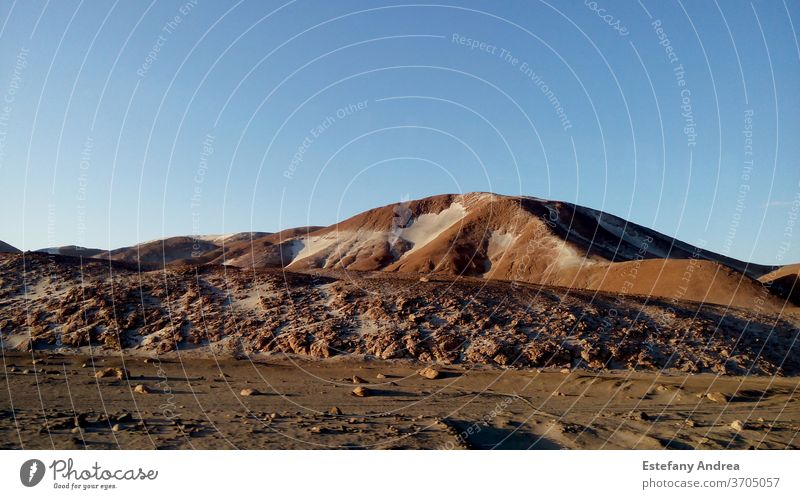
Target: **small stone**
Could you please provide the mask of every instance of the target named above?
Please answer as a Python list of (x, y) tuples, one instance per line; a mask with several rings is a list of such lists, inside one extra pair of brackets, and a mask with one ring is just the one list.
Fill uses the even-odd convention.
[(134, 388), (134, 392), (137, 393), (144, 394), (148, 394), (152, 392), (150, 388), (147, 386), (143, 384), (137, 384)]
[(744, 430), (744, 423), (740, 420), (734, 420), (730, 425), (731, 428), (736, 431), (739, 432)]
[(120, 424), (116, 424), (112, 426), (112, 430), (113, 432), (117, 432), (121, 431), (122, 428), (121, 428)]
[(85, 413), (78, 413), (74, 418), (74, 426), (77, 428), (81, 428), (86, 427), (88, 423), (87, 418), (87, 414)]
[(328, 414), (331, 415), (342, 415), (342, 411), (337, 407), (335, 406), (330, 409), (329, 408)]
[(95, 375), (96, 378), (104, 378), (115, 377), (120, 380), (129, 377), (129, 373), (126, 369), (120, 368), (112, 368), (110, 367), (96, 372)]
[(376, 376), (377, 379), (384, 379), (387, 377), (384, 374), (380, 373), (379, 372)]
[(696, 422), (691, 419), (687, 419), (685, 422), (685, 426), (692, 428), (696, 426)]
[(26, 375), (31, 373), (32, 372), (28, 369), (24, 369), (21, 373)]
[(322, 433), (322, 429), (319, 427), (315, 426), (309, 429), (311, 430), (308, 430), (312, 433)]
[(74, 427), (70, 430), (72, 434), (79, 433), (80, 433), (81, 430), (78, 426)]
[(645, 412), (644, 411), (640, 411), (637, 415), (636, 413), (636, 419), (640, 420), (641, 421), (647, 421), (650, 419), (649, 415)]
[(367, 381), (360, 377), (354, 375), (351, 380), (353, 384), (365, 384), (368, 382)]
[(371, 395), (371, 391), (369, 389), (359, 386), (357, 387), (356, 387), (352, 390), (352, 394), (358, 397), (367, 397)]
[(419, 279), (420, 282), (429, 282), (430, 280), (429, 278), (425, 276), (421, 276)]
[(714, 402), (721, 403), (727, 403), (728, 401), (728, 397), (722, 393), (718, 392), (713, 392), (711, 393), (707, 393), (706, 396), (708, 399)]
[(258, 395), (261, 393), (257, 390), (252, 388), (245, 388), (240, 391), (240, 395), (245, 397)]
[(427, 367), (417, 372), (422, 377), (431, 380), (438, 379), (441, 375), (440, 371), (431, 367)]
[(129, 422), (133, 422), (134, 418), (132, 414), (127, 412), (123, 413), (119, 415), (113, 416), (113, 419), (117, 422), (122, 422), (120, 423)]
[(568, 368), (562, 368), (560, 371), (561, 374), (570, 374), (571, 370)]

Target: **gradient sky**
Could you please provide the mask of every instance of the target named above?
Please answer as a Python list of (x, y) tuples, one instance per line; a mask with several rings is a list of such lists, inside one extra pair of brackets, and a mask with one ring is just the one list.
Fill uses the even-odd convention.
[(773, 264), (800, 261), (800, 226), (792, 226), (800, 209), (800, 54), (796, 31), (800, 26), (798, 2), (514, 1), (466, 1), (425, 5), (386, 1), (215, 2), (7, 1), (0, 1), (0, 195), (3, 201), (0, 239), (26, 250), (66, 244), (110, 248), (170, 235), (266, 231), (311, 224), (326, 225), (375, 206), (441, 193), (483, 191), (558, 199), (600, 209), (697, 245), (744, 260)]

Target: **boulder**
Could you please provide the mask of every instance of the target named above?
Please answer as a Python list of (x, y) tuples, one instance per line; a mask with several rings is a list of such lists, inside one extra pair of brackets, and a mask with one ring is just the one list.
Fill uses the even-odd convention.
[(432, 367), (427, 367), (417, 372), (422, 377), (431, 380), (437, 379), (441, 376), (441, 372), (436, 369)]
[(371, 395), (372, 394), (370, 390), (364, 387), (358, 386), (352, 390), (352, 394), (355, 396), (360, 397), (367, 397)]

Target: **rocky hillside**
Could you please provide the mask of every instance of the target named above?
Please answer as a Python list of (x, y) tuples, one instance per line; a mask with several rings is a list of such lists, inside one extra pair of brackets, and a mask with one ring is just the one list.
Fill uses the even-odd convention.
[(683, 301), (667, 301), (554, 287), (444, 276), (414, 277), (383, 272), (358, 273), (335, 271), (303, 273), (273, 269), (241, 269), (220, 265), (180, 266), (141, 272), (137, 265), (76, 258), (41, 254), (5, 254), (0, 257), (0, 336), (3, 348), (77, 351), (88, 347), (146, 355), (181, 350), (237, 356), (259, 353), (286, 353), (321, 358), (347, 354), (367, 355), (382, 359), (409, 358), (438, 363), (470, 363), (524, 367), (587, 367), (593, 369), (677, 369), (689, 372), (709, 371), (732, 374), (800, 374), (800, 344), (796, 325), (782, 317)]

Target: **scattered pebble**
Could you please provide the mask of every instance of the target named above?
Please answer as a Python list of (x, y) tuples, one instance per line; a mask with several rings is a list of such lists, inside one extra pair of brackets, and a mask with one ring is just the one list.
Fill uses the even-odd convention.
[(261, 393), (257, 390), (252, 388), (245, 388), (240, 391), (240, 395), (243, 396), (253, 396), (258, 395)]
[(744, 423), (740, 420), (734, 420), (730, 425), (731, 428), (736, 431), (739, 432), (744, 430)]

